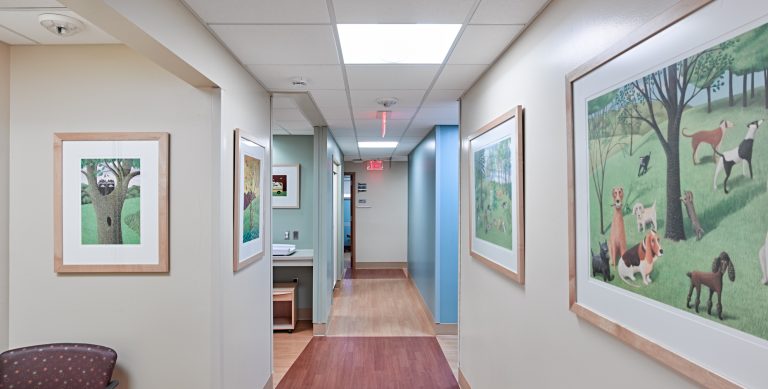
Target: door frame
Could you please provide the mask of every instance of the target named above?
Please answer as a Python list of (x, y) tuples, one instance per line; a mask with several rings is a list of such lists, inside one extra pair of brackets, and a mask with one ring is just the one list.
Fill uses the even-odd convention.
[(351, 219), (350, 223), (351, 239), (351, 268), (354, 269), (356, 268), (356, 234), (355, 227), (356, 205), (356, 172), (344, 172), (344, 176), (350, 176), (350, 194), (351, 196), (350, 201)]

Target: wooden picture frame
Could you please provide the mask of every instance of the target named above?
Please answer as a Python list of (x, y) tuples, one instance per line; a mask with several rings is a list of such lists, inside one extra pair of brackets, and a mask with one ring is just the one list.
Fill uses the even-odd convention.
[(272, 166), (272, 208), (277, 209), (296, 209), (300, 208), (301, 190), (301, 173), (300, 164), (281, 164)]
[[(467, 138), (467, 152), (469, 185), (470, 255), (482, 263), (521, 284), (525, 283), (524, 152), (524, 133), (523, 110), (522, 106), (517, 106), (484, 126)], [(489, 180), (478, 176), (479, 174), (495, 176)], [(485, 163), (486, 159), (499, 162), (491, 164)], [(493, 167), (498, 173), (488, 172)], [(476, 170), (476, 164), (484, 164)], [(486, 189), (477, 189), (478, 184)], [(481, 230), (483, 237), (477, 235)]]
[[(709, 228), (704, 234), (695, 213), (688, 210), (689, 227), (680, 217), (668, 217), (667, 212), (681, 212), (677, 208), (687, 195), (671, 199), (667, 196), (659, 198), (658, 229), (653, 219), (653, 232), (647, 231), (643, 212), (633, 216), (623, 209), (626, 203), (650, 204), (657, 191), (669, 195), (668, 166), (674, 166), (667, 153), (651, 153), (658, 164), (650, 166), (644, 150), (632, 157), (630, 143), (613, 150), (594, 146), (602, 139), (633, 136), (633, 121), (629, 122), (630, 133), (592, 133), (610, 127), (593, 121), (600, 104), (615, 112), (614, 124), (624, 120), (643, 120), (654, 114), (647, 101), (666, 115), (666, 102), (656, 101), (665, 91), (654, 92), (654, 74), (664, 77), (658, 85), (671, 85), (680, 100), (678, 128), (688, 124), (691, 132), (708, 129), (691, 127), (692, 119), (702, 117), (714, 121), (713, 129), (724, 118), (704, 116), (712, 112), (707, 99), (693, 100), (698, 92), (685, 88), (696, 76), (694, 67), (705, 53), (725, 53), (731, 41), (768, 25), (768, 5), (739, 0), (682, 0), (604, 52), (567, 75), (566, 86), (569, 234), (569, 308), (580, 318), (598, 327), (700, 385), (716, 388), (757, 387), (768, 383), (768, 373), (763, 370), (740, 368), (745, 360), (762, 360), (768, 357), (766, 334), (758, 336), (730, 325), (746, 312), (736, 310), (734, 285), (722, 278), (724, 299), (725, 320), (718, 319), (715, 305), (711, 316), (706, 313), (707, 287), (702, 285), (702, 313), (693, 310), (688, 287), (697, 281), (676, 267), (689, 267), (688, 274), (713, 270), (712, 258), (721, 258), (718, 253), (734, 249), (739, 242), (720, 238), (717, 250), (685, 237), (687, 229), (694, 238), (710, 243), (720, 233), (715, 224), (704, 224)], [(682, 191), (696, 191), (700, 215), (712, 216), (708, 197), (720, 196), (717, 200), (727, 199), (720, 188), (712, 192), (712, 176), (717, 160), (706, 169), (706, 162), (684, 158), (679, 155), (691, 151), (690, 143), (676, 141), (679, 172), (699, 168), (707, 178), (707, 185), (699, 185), (689, 172)], [(640, 271), (641, 276), (635, 288), (626, 288), (622, 282), (632, 282), (626, 270), (635, 266), (631, 256), (635, 244), (645, 249), (654, 237), (663, 237), (658, 244), (665, 252), (643, 251), (663, 259)], [(620, 179), (610, 176), (604, 192), (592, 179), (593, 167), (608, 166), (615, 171), (621, 158), (631, 158), (635, 168)], [(652, 127), (654, 122), (667, 124), (666, 118), (642, 122), (650, 128), (647, 141), (638, 147), (668, 147), (670, 128), (659, 131)], [(639, 241), (625, 238), (627, 250), (615, 260), (615, 267), (605, 258), (600, 258), (594, 242), (606, 241), (609, 249), (620, 246), (622, 236), (639, 236)], [(658, 173), (664, 171), (666, 187), (651, 183), (624, 197), (626, 185)], [(743, 273), (748, 266), (757, 268), (758, 245), (754, 247), (754, 258), (738, 258), (740, 277), (736, 282), (747, 282), (756, 275)], [(614, 218), (609, 229), (599, 226), (598, 212), (605, 204), (613, 205)], [(723, 144), (723, 153), (750, 131), (748, 122), (739, 122), (739, 135), (731, 134), (735, 140)], [(657, 285), (674, 288), (675, 303), (667, 302), (660, 289), (650, 290)], [(720, 56), (708, 62), (709, 69), (727, 71), (726, 62)], [(611, 276), (604, 276), (592, 256), (606, 262)], [(685, 78), (669, 81), (673, 71), (687, 72)], [(611, 230), (618, 219), (624, 224), (614, 238)], [(700, 347), (706, 338), (706, 344), (717, 344), (717, 353)], [(605, 150), (604, 158), (595, 163), (594, 150)], [(710, 75), (716, 81), (723, 73), (713, 70)], [(597, 192), (609, 193), (607, 199), (601, 202)], [(714, 21), (722, 22), (718, 29), (709, 29)], [(765, 286), (756, 285), (752, 290), (762, 293)], [(740, 356), (736, 358), (720, 358), (725, 355)], [(711, 250), (711, 254), (701, 254), (701, 250)], [(597, 102), (612, 93), (614, 97)], [(745, 252), (753, 252), (751, 243)]]
[(169, 133), (116, 132), (112, 133), (54, 133), (54, 271), (58, 273), (160, 273), (169, 271)]
[[(255, 139), (239, 129), (235, 129), (234, 166), (234, 199), (233, 206), (234, 210), (233, 247), (233, 272), (238, 272), (263, 257), (265, 252), (264, 215), (266, 211), (264, 207), (267, 170), (266, 150)], [(252, 226), (255, 219), (256, 225), (255, 230)], [(249, 226), (248, 230), (244, 226)]]

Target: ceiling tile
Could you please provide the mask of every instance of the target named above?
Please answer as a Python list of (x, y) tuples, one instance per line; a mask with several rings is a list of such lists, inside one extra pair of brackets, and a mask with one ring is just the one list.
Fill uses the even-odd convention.
[(64, 8), (62, 4), (55, 0), (0, 0), (0, 9), (7, 8)]
[[(374, 137), (378, 136), (380, 139), (381, 129), (381, 121), (376, 119), (370, 120), (355, 120), (359, 138), (360, 137)], [(411, 120), (391, 120), (387, 122), (387, 136), (392, 136), (401, 134), (405, 129), (410, 121)]]
[(18, 34), (13, 31), (8, 29), (1, 25), (0, 26), (0, 42), (3, 42), (9, 45), (26, 45), (35, 44), (35, 42), (24, 37)]
[(539, 11), (543, 7), (547, 4), (549, 0), (483, 0), (476, 11), (469, 24), (527, 24)]
[(386, 134), (388, 135), (384, 138), (383, 138), (379, 136), (358, 136), (358, 141), (362, 142), (366, 142), (389, 141), (399, 141), (400, 135), (394, 135)]
[(386, 1), (374, 0), (333, 0), (335, 14), (338, 23), (455, 23), (459, 24), (463, 23), (474, 4), (474, 0), (390, 0)]
[(418, 137), (423, 137), (429, 134), (434, 128), (434, 124), (426, 125), (416, 125), (414, 121), (405, 134), (405, 135), (409, 136)]
[(291, 134), (294, 135), (314, 135), (314, 129), (298, 129), (294, 130), (291, 130)]
[(384, 91), (368, 90), (353, 90), (350, 92), (351, 96), (353, 109), (369, 109), (373, 108), (377, 110), (385, 110), (385, 108), (377, 103), (377, 99), (383, 97), (394, 97), (398, 99), (397, 103), (388, 109), (395, 111), (401, 108), (417, 108), (420, 104), (426, 90), (388, 90)]
[(491, 64), (506, 48), (513, 40), (522, 29), (523, 25), (469, 25), (465, 30), (448, 61), (449, 64)]
[(437, 89), (456, 89), (467, 90), (472, 84), (482, 73), (487, 67), (487, 65), (446, 65), (434, 87)]
[(269, 1), (235, 0), (183, 0), (207, 23), (270, 23), (274, 24), (285, 23), (329, 23), (329, 16), (325, 0), (291, 0)]
[(354, 139), (354, 130), (350, 128), (345, 128), (333, 127), (329, 126), (329, 128), (332, 133), (334, 137), (353, 137)]
[[(416, 108), (401, 108), (399, 109), (392, 109), (390, 113), (388, 114), (387, 123), (394, 121), (409, 121), (416, 112)], [(384, 109), (381, 107), (377, 108), (363, 109), (355, 109), (355, 120), (375, 120), (381, 123), (381, 118), (378, 113), (378, 109)]]
[(0, 10), (0, 25), (13, 32), (37, 43), (49, 45), (68, 44), (118, 44), (120, 42), (105, 32), (74, 12), (64, 9), (55, 9), (52, 13), (72, 17), (81, 21), (85, 27), (80, 33), (67, 37), (61, 37), (53, 34), (41, 26), (38, 17), (42, 13), (40, 9), (32, 9), (8, 10)]
[(277, 127), (275, 128), (273, 128), (273, 135), (289, 135), (289, 133), (281, 128)]
[(210, 24), (212, 29), (242, 62), (247, 65), (280, 64), (306, 65), (311, 64), (339, 64), (335, 42), (330, 25), (232, 25)]
[[(338, 89), (342, 90), (345, 88), (341, 69), (341, 65), (314, 65), (310, 66), (298, 65), (248, 65), (247, 67), (251, 72), (267, 89), (284, 91), (289, 90), (326, 89)], [(295, 87), (290, 84), (297, 77), (303, 78), (307, 83), (307, 87)]]
[(439, 65), (347, 65), (347, 72), (350, 89), (399, 90), (413, 89), (418, 90), (424, 90), (428, 87), (439, 68)]
[(280, 121), (274, 121), (278, 126), (292, 133), (296, 133), (298, 131), (308, 130), (313, 132), (314, 130), (312, 126), (305, 120), (282, 120)]
[(331, 128), (349, 129), (352, 130), (353, 128), (352, 121), (349, 117), (342, 119), (328, 119), (327, 122), (328, 127)]
[(465, 91), (461, 89), (432, 89), (427, 97), (424, 102), (423, 107), (429, 107), (440, 106), (446, 104), (452, 104), (457, 102), (459, 98)]
[(423, 107), (416, 116), (421, 120), (430, 121), (437, 125), (443, 124), (444, 125), (456, 125), (459, 121), (459, 106), (458, 102), (453, 105), (447, 105), (440, 107)]
[(318, 107), (343, 107), (348, 108), (347, 94), (345, 90), (311, 90), (310, 94), (313, 100), (314, 100)]
[(273, 109), (285, 109), (294, 108), (299, 109), (295, 101), (292, 97), (283, 95), (276, 95), (272, 97), (272, 105)]

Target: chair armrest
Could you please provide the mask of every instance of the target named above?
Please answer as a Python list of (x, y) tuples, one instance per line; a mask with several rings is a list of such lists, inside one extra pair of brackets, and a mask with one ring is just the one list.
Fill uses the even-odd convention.
[(117, 380), (112, 380), (105, 389), (112, 389), (116, 388), (119, 384), (119, 381)]

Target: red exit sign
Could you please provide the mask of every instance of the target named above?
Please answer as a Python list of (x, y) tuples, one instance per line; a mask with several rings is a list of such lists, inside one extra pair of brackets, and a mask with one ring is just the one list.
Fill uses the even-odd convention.
[(371, 160), (367, 161), (366, 169), (369, 171), (382, 171), (383, 169), (383, 161), (381, 160)]

